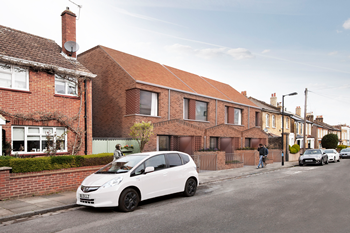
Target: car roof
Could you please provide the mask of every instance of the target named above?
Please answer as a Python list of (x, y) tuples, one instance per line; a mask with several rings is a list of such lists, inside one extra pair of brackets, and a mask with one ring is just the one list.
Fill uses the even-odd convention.
[(146, 152), (140, 153), (130, 154), (134, 156), (135, 156), (139, 155), (137, 156), (151, 156), (160, 154), (164, 154), (167, 153), (165, 154), (174, 153), (179, 153), (186, 154), (186, 153), (178, 151), (152, 151), (150, 152)]

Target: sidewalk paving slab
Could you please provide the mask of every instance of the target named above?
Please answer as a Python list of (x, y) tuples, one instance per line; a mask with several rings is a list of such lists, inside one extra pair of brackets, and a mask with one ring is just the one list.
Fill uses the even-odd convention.
[[(55, 194), (22, 198), (0, 201), (0, 223), (7, 222), (22, 218), (30, 217), (36, 215), (42, 215), (46, 213), (77, 207), (76, 202), (76, 191), (68, 191)], [(200, 185), (202, 185), (240, 177), (250, 175), (292, 167), (297, 165), (297, 162), (285, 162), (285, 166), (283, 166), (279, 163), (268, 164), (266, 168), (256, 169), (256, 166), (246, 166), (239, 168), (215, 171), (199, 172)]]

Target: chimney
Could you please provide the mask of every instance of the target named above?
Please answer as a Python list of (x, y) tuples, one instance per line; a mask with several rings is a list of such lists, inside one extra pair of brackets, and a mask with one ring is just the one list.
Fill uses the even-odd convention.
[(273, 107), (277, 107), (277, 100), (276, 93), (273, 93), (270, 98), (270, 105), (275, 106)]
[(72, 41), (76, 42), (76, 15), (68, 9), (70, 8), (68, 6), (65, 11), (63, 11), (61, 15), (62, 21), (62, 50), (65, 54), (73, 57), (76, 58), (76, 52), (72, 53), (67, 51), (64, 47), (64, 44), (68, 41)]
[(316, 117), (316, 121), (323, 122), (323, 116), (321, 115)]
[(281, 102), (277, 102), (277, 108), (278, 108), (281, 113), (282, 111), (282, 103)]
[(312, 122), (313, 122), (314, 118), (313, 112), (309, 113), (306, 114), (306, 119)]
[(298, 106), (296, 108), (296, 115), (301, 116), (301, 108), (302, 107)]
[(245, 96), (247, 96), (247, 92), (245, 91), (241, 91), (241, 94)]

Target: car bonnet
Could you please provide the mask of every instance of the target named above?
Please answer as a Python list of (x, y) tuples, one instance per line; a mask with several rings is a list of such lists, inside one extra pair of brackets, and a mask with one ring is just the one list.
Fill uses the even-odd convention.
[(127, 175), (129, 175), (129, 173), (110, 174), (95, 174), (95, 173), (85, 178), (85, 179), (82, 183), (82, 185), (87, 186), (101, 186), (111, 180), (118, 177), (123, 177)]

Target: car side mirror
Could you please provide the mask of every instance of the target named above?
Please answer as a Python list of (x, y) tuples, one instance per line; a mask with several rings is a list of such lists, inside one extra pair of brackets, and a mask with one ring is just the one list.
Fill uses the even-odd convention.
[(154, 167), (146, 167), (144, 174), (151, 173), (149, 172), (154, 172)]

